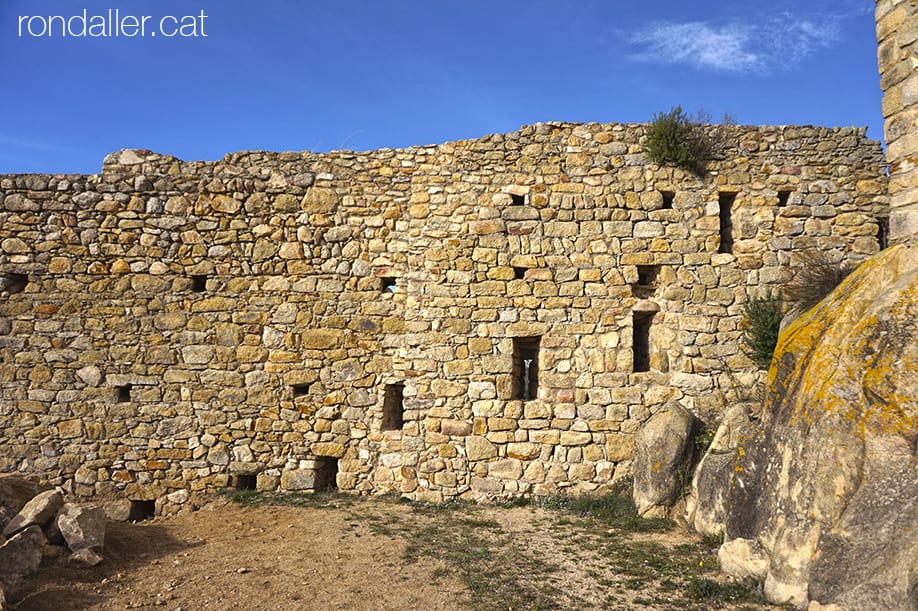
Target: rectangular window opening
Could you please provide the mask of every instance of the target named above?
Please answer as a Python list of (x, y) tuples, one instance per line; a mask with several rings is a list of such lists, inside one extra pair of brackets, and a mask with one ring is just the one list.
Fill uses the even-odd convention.
[(736, 192), (720, 192), (719, 197), (720, 244), (718, 251), (720, 253), (732, 253), (734, 244), (733, 235), (732, 209), (736, 196)]
[(662, 209), (672, 209), (674, 201), (675, 193), (671, 191), (660, 191), (662, 198)]
[(124, 384), (116, 387), (117, 391), (117, 403), (127, 403), (131, 401), (131, 396), (132, 384)]
[(380, 280), (380, 291), (386, 293), (394, 293), (396, 290), (396, 278), (392, 277), (381, 277)]
[(650, 353), (651, 349), (650, 338), (650, 332), (652, 321), (654, 316), (654, 312), (633, 312), (633, 372), (645, 372), (650, 371)]
[(296, 398), (306, 396), (309, 392), (309, 384), (292, 384), (291, 389), (293, 398)]
[(785, 207), (788, 205), (790, 194), (791, 196), (792, 191), (786, 190), (778, 191), (778, 207)]
[(237, 474), (232, 477), (232, 486), (235, 490), (246, 491), (253, 491), (257, 489), (257, 474)]
[(513, 267), (514, 273), (514, 279), (524, 279), (526, 272), (528, 268), (524, 267), (517, 267)]
[(517, 206), (521, 206), (525, 205), (525, 195), (511, 194), (511, 205)]
[(192, 282), (192, 291), (200, 293), (206, 291), (206, 285), (208, 277), (205, 275), (195, 275), (191, 276)]
[(657, 284), (657, 280), (660, 269), (658, 265), (637, 265), (638, 279), (638, 285), (645, 287), (655, 287)]
[(660, 268), (658, 265), (638, 265), (637, 270), (638, 278), (637, 282), (632, 285), (632, 293), (635, 297), (643, 299), (651, 297), (655, 294), (658, 281), (658, 276)]
[(315, 459), (314, 489), (316, 492), (325, 491), (337, 491), (338, 458), (318, 456)]
[(512, 370), (513, 382), (513, 398), (526, 401), (536, 399), (538, 395), (538, 376), (540, 336), (520, 337), (513, 338), (513, 366)]
[(128, 521), (143, 521), (154, 517), (155, 513), (155, 500), (131, 500)]
[(382, 430), (399, 430), (403, 427), (404, 421), (404, 384), (400, 383), (386, 385), (384, 394)]
[(889, 235), (889, 217), (881, 217), (877, 219), (878, 226), (877, 239), (880, 250), (884, 250), (888, 247)]
[(11, 273), (3, 273), (0, 277), (0, 291), (4, 291), (11, 295), (23, 292), (28, 282), (28, 278), (25, 274)]

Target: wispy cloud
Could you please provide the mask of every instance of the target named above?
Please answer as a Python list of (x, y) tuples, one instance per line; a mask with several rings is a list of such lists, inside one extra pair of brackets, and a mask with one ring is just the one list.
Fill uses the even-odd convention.
[(676, 22), (656, 22), (630, 36), (627, 42), (635, 48), (634, 58), (648, 62), (670, 64), (685, 64), (695, 68), (729, 72), (769, 72), (794, 65), (820, 48), (829, 47), (840, 39), (840, 29), (837, 17), (828, 17), (818, 21), (797, 18), (789, 13), (780, 13), (753, 23), (734, 23), (717, 24), (706, 21)]

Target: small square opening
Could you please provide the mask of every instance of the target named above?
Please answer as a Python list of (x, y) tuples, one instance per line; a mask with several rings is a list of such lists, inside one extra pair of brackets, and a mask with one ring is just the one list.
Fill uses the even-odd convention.
[(644, 287), (655, 287), (657, 284), (657, 280), (660, 268), (656, 265), (637, 265), (638, 279), (637, 285)]
[(205, 275), (191, 275), (192, 283), (192, 292), (205, 292), (208, 277)]
[(788, 205), (790, 196), (793, 191), (787, 190), (779, 190), (778, 193), (778, 207), (785, 207)]
[(155, 517), (155, 500), (130, 500), (130, 509), (128, 519), (130, 521), (140, 521), (149, 519)]
[(320, 457), (315, 457), (315, 476), (314, 478), (315, 486), (314, 490), (318, 492), (323, 491), (333, 491), (337, 490), (338, 459), (331, 457)]
[(257, 489), (257, 474), (237, 474), (232, 477), (232, 486), (235, 490), (244, 491), (253, 491)]
[(525, 205), (525, 195), (511, 194), (511, 205), (517, 206), (521, 206)]
[(403, 427), (404, 419), (404, 383), (387, 384), (385, 388), (383, 407), (383, 418), (381, 429), (385, 431), (390, 430), (399, 430)]
[(395, 293), (397, 284), (395, 277), (381, 277), (380, 280), (380, 288), (381, 292), (388, 293)]
[(309, 384), (292, 384), (291, 389), (293, 398), (302, 397), (308, 395), (309, 391)]
[(524, 267), (517, 267), (513, 267), (514, 273), (514, 279), (524, 279), (528, 268)]
[(12, 295), (23, 292), (28, 282), (28, 278), (25, 274), (11, 273), (5, 273), (0, 276), (0, 291), (4, 291)]
[(674, 201), (675, 196), (675, 192), (671, 191), (660, 191), (662, 198), (662, 209), (672, 209)]
[(132, 384), (124, 384), (116, 387), (117, 393), (117, 403), (127, 403), (131, 401), (131, 396)]

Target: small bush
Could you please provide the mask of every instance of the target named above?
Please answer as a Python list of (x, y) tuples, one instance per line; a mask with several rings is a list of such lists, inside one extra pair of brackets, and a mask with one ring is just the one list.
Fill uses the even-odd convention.
[(720, 153), (724, 146), (726, 137), (723, 129), (724, 125), (732, 124), (734, 120), (729, 115), (725, 116), (723, 125), (715, 127), (711, 124), (709, 115), (703, 111), (699, 111), (696, 116), (691, 118), (685, 114), (680, 106), (676, 106), (667, 113), (657, 113), (646, 129), (646, 140), (644, 146), (646, 152), (653, 162), (660, 164), (672, 164), (699, 174), (704, 172), (705, 166), (710, 159)]
[(781, 299), (773, 292), (760, 297), (750, 297), (744, 305), (742, 328), (742, 335), (743, 351), (755, 364), (760, 370), (767, 370), (770, 366), (778, 339), (783, 309)]
[(813, 250), (799, 253), (799, 264), (792, 268), (792, 278), (783, 288), (782, 292), (785, 298), (792, 303), (801, 311), (808, 310), (824, 299), (831, 292), (853, 271), (853, 267), (847, 264), (833, 261), (827, 252)]

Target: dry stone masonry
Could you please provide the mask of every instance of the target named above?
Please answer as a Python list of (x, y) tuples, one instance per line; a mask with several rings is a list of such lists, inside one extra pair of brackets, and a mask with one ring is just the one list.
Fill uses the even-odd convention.
[(101, 175), (0, 175), (0, 471), (36, 473), (80, 496), (117, 495), (172, 511), (194, 492), (227, 488), (310, 490), (331, 486), (362, 494), (396, 492), (420, 500), (597, 491), (630, 474), (634, 433), (670, 401), (703, 419), (714, 420), (726, 407), (747, 402), (760, 377), (740, 348), (742, 303), (788, 280), (797, 252), (816, 249), (857, 261), (879, 251), (889, 207), (881, 147), (858, 128), (730, 127), (730, 149), (702, 176), (650, 163), (642, 151), (643, 125), (545, 123), (477, 140), (367, 153), (237, 153), (216, 162), (185, 162), (146, 151), (124, 150), (106, 157)]
[(891, 238), (895, 241), (914, 240), (918, 233), (918, 73), (915, 69), (915, 56), (918, 50), (918, 7), (911, 0), (877, 0), (875, 15), (877, 24), (878, 60), (881, 87), (883, 91), (882, 111), (885, 118), (885, 135), (890, 173), (889, 191), (891, 208), (890, 221)]

